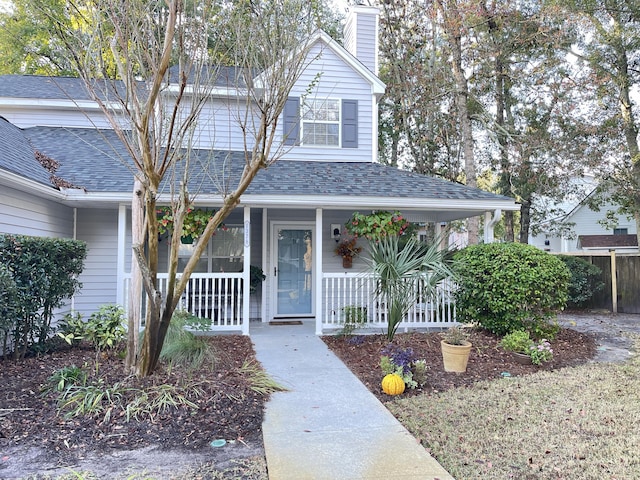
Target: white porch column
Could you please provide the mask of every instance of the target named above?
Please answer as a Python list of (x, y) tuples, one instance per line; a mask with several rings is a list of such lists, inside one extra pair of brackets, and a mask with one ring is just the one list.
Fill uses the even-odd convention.
[(116, 299), (116, 303), (127, 309), (129, 304), (126, 304), (124, 295), (125, 291), (124, 279), (125, 275), (125, 259), (126, 231), (126, 205), (120, 203), (118, 211), (117, 254), (117, 278)]
[(321, 208), (316, 208), (316, 235), (314, 251), (315, 256), (314, 263), (315, 307), (316, 329), (316, 335), (322, 335), (322, 316), (323, 312), (322, 305), (323, 271), (322, 264), (323, 266), (322, 246), (324, 242), (323, 217), (323, 212)]
[(485, 212), (484, 237), (484, 243), (493, 243), (495, 239), (494, 238), (494, 228), (501, 218), (501, 209), (496, 209), (493, 213), (493, 218), (491, 212)]
[(242, 300), (243, 304), (242, 309), (243, 314), (242, 323), (242, 331), (243, 335), (249, 335), (250, 311), (250, 272), (251, 250), (250, 207), (246, 206), (244, 208), (244, 245), (243, 268), (243, 291)]
[[(268, 247), (269, 238), (268, 209), (263, 207), (262, 212), (262, 237), (261, 241), (262, 249), (262, 263), (261, 267), (264, 273), (268, 273), (269, 269), (268, 262)], [(260, 312), (261, 320), (263, 323), (268, 321), (267, 312), (267, 300), (269, 296), (270, 277), (268, 274), (262, 285), (261, 306)]]

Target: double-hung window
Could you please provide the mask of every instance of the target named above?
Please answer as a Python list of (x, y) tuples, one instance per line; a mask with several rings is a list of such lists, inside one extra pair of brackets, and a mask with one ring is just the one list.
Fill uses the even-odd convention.
[(298, 97), (290, 97), (287, 101), (283, 113), (283, 137), (285, 145), (294, 145), (328, 147), (358, 148), (358, 100), (323, 98), (325, 99), (306, 99), (302, 100)]
[[(243, 268), (244, 242), (244, 227), (229, 225), (224, 228), (218, 229), (200, 258), (195, 271), (200, 272), (220, 273), (221, 272), (241, 272)], [(179, 269), (183, 270), (196, 245), (181, 245), (179, 253)]]
[(333, 146), (340, 146), (340, 122), (341, 114), (340, 101), (335, 99), (325, 99), (323, 100), (305, 100), (302, 106), (301, 119), (302, 141), (302, 145)]

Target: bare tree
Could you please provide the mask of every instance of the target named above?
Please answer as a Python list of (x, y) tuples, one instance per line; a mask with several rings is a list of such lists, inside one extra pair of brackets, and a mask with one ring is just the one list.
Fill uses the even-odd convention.
[[(58, 22), (54, 32), (62, 41), (90, 95), (98, 104), (130, 156), (127, 161), (135, 181), (132, 205), (133, 262), (127, 364), (129, 370), (146, 377), (155, 370), (172, 315), (206, 245), (217, 228), (239, 203), (240, 198), (260, 170), (275, 162), (284, 152), (276, 128), (289, 93), (310, 61), (309, 44), (315, 26), (314, 3), (300, 0), (231, 1), (192, 3), (181, 0), (98, 0), (85, 3), (71, 3), (65, 15), (80, 17), (95, 29), (70, 30), (68, 17)], [(227, 102), (230, 117), (236, 121), (244, 138), (244, 167), (237, 184), (219, 183), (222, 205), (210, 219), (184, 269), (178, 274), (179, 235), (173, 235), (169, 247), (168, 279), (162, 292), (158, 280), (158, 233), (157, 202), (162, 189), (170, 189), (174, 231), (180, 232), (187, 212), (198, 193), (189, 191), (189, 179), (203, 155), (194, 148), (197, 122), (205, 122), (203, 109), (215, 85), (222, 81), (231, 92)], [(139, 318), (135, 314), (141, 311), (142, 288), (147, 299), (144, 335), (138, 351)], [(222, 64), (232, 68), (215, 67)]]

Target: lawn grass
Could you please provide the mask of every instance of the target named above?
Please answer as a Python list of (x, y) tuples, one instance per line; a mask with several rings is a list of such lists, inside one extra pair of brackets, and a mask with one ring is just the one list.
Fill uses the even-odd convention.
[[(412, 397), (388, 403), (387, 407), (451, 474), (459, 479), (640, 479), (640, 357), (623, 364), (593, 364), (519, 377), (508, 377), (477, 384), (471, 388), (458, 388), (437, 395)], [(640, 344), (636, 337), (636, 352)]]

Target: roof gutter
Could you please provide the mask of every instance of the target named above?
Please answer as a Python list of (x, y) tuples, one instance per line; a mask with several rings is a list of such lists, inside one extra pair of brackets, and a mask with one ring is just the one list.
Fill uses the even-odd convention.
[(22, 191), (30, 193), (39, 197), (46, 198), (57, 201), (62, 201), (64, 198), (64, 194), (51, 185), (48, 185), (28, 179), (22, 176), (0, 169), (0, 185), (4, 185)]
[[(405, 197), (354, 196), (332, 197), (317, 195), (304, 196), (258, 195), (246, 194), (241, 197), (240, 206), (280, 208), (328, 208), (346, 210), (355, 210), (396, 209), (404, 211), (422, 211), (426, 210), (443, 211), (473, 211), (479, 213), (498, 210), (507, 211), (517, 211), (520, 207), (512, 199), (462, 200), (432, 199)], [(131, 203), (131, 192), (87, 192), (81, 189), (63, 189), (59, 192), (51, 188), (48, 194), (55, 193), (58, 200), (67, 205), (87, 205), (93, 203), (114, 204)], [(217, 206), (223, 204), (221, 195), (201, 194), (195, 196), (196, 203), (204, 206), (208, 205)], [(171, 199), (170, 194), (160, 194), (158, 198), (158, 203), (169, 203)]]

